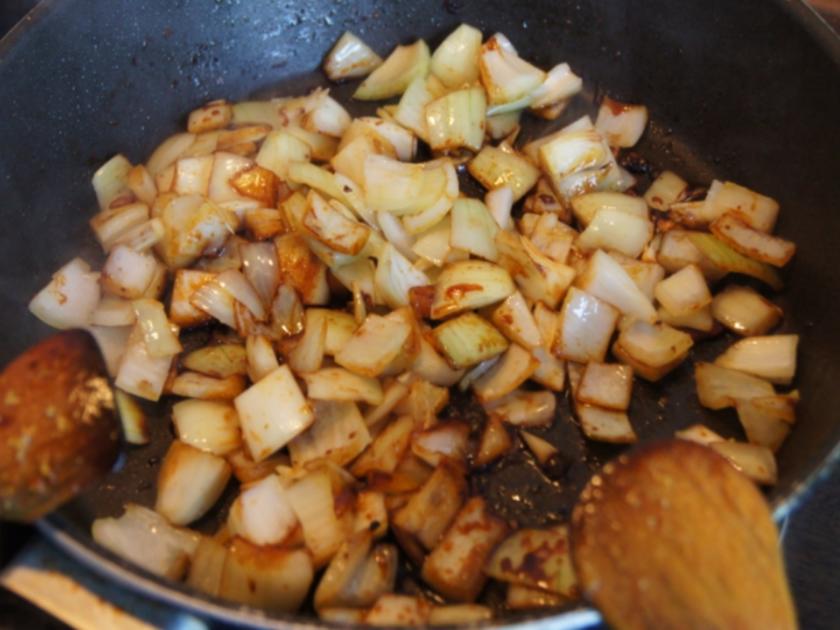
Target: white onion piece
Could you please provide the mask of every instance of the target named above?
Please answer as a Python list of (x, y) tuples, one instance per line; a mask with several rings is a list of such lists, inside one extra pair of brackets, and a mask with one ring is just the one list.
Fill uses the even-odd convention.
[(604, 364), (591, 362), (585, 367), (575, 393), (576, 399), (581, 402), (619, 411), (626, 411), (629, 406), (632, 391), (633, 377), (632, 369), (628, 366), (619, 364)]
[(151, 283), (157, 269), (157, 262), (154, 256), (150, 254), (138, 252), (124, 245), (118, 245), (112, 250), (103, 268), (101, 280), (103, 287), (108, 291), (120, 297), (132, 299), (142, 297)]
[(552, 177), (560, 179), (578, 172), (603, 166), (608, 163), (612, 155), (599, 133), (595, 131), (577, 131), (564, 133), (545, 143), (539, 147), (539, 159), (544, 171)]
[(539, 170), (535, 165), (518, 153), (506, 151), (488, 144), (468, 163), (468, 170), (488, 191), (505, 186), (509, 187), (513, 193), (513, 202), (517, 201), (521, 198), (536, 184), (540, 174)]
[(276, 252), (274, 245), (268, 242), (261, 242), (257, 243), (242, 243), (239, 249), (243, 265), (243, 271), (248, 281), (260, 297), (264, 304), (271, 304), (279, 284), (279, 277)]
[(504, 185), (487, 192), (484, 199), (486, 205), (491, 215), (496, 222), (499, 228), (505, 230), (510, 229), (511, 225), (511, 212), (514, 200), (513, 190), (508, 185)]
[(182, 347), (178, 339), (177, 329), (173, 330), (172, 326), (167, 318), (163, 305), (156, 300), (146, 299), (132, 301), (137, 320), (137, 325), (142, 332), (148, 353), (152, 357), (170, 357), (180, 352)]
[(431, 206), (444, 195), (447, 184), (447, 176), (442, 163), (431, 163), (427, 164), (417, 163), (408, 164), (378, 154), (368, 154), (364, 166), (364, 188), (367, 202), (373, 210), (393, 212), (398, 215), (417, 213)]
[(654, 325), (641, 320), (635, 320), (622, 330), (613, 347), (613, 354), (621, 361), (630, 365), (639, 376), (651, 381), (659, 380), (684, 360), (693, 344), (691, 336), (662, 323)]
[(410, 83), (418, 76), (425, 76), (428, 72), (430, 60), (430, 52), (424, 40), (418, 40), (412, 44), (405, 46), (397, 46), (383, 63), (376, 68), (362, 83), (353, 95), (353, 98), (364, 100), (381, 100), (402, 94)]
[(64, 329), (83, 327), (91, 323), (100, 299), (99, 273), (91, 272), (89, 265), (80, 258), (75, 258), (53, 274), (51, 281), (29, 302), (29, 310), (43, 322), (55, 328)]
[(605, 252), (598, 250), (591, 258), (585, 272), (578, 280), (578, 287), (614, 306), (624, 314), (639, 318), (644, 321), (655, 322), (657, 318), (657, 314), (650, 301), (639, 289), (624, 269)]
[(290, 442), (288, 446), (293, 466), (304, 467), (308, 464), (319, 460), (330, 460), (338, 466), (344, 466), (356, 458), (367, 446), (371, 441), (367, 426), (356, 404), (348, 401), (329, 400), (317, 400), (312, 403), (316, 421), (303, 433)]
[(515, 287), (509, 274), (504, 268), (489, 262), (477, 260), (467, 260), (450, 264), (443, 269), (435, 285), (435, 291), (430, 314), (433, 319), (440, 319), (459, 312), (478, 308), (501, 301), (514, 292)]
[(715, 319), (734, 332), (743, 336), (761, 335), (766, 333), (780, 321), (782, 312), (780, 308), (749, 287), (741, 286), (730, 286), (714, 296), (712, 304), (712, 312)]
[(438, 326), (433, 331), (434, 336), (441, 350), (451, 366), (456, 369), (469, 367), (495, 357), (505, 351), (509, 344), (506, 338), (493, 326), (483, 318), (473, 312), (469, 311), (449, 320)]
[(133, 167), (124, 155), (118, 154), (111, 158), (96, 171), (92, 179), (92, 185), (95, 191), (99, 205), (102, 210), (109, 208), (112, 204), (118, 205), (120, 198), (126, 195), (129, 191), (127, 183), (129, 173)]
[(88, 223), (105, 251), (109, 251), (117, 241), (121, 240), (126, 234), (147, 222), (150, 216), (149, 206), (144, 203), (131, 203), (115, 208), (108, 208), (95, 215)]
[(642, 135), (647, 124), (648, 116), (648, 109), (643, 105), (631, 105), (619, 102), (607, 97), (605, 97), (599, 109), (595, 125), (597, 130), (603, 134), (611, 146), (626, 148), (634, 146)]
[(721, 182), (715, 179), (709, 188), (704, 205), (703, 214), (712, 220), (728, 212), (735, 212), (754, 229), (764, 232), (771, 232), (775, 225), (779, 210), (779, 204), (773, 199), (731, 182)]
[(279, 477), (273, 473), (260, 480), (243, 487), (239, 495), (230, 508), (227, 522), (232, 534), (242, 537), (256, 545), (273, 545), (281, 543), (297, 525), (298, 521), (286, 496), (286, 492)]
[(262, 461), (306, 429), (314, 420), (313, 412), (303, 395), (289, 367), (284, 365), (265, 376), (237, 397), (234, 402), (239, 416), (244, 438), (249, 450), (255, 461)]
[(497, 328), (511, 340), (527, 348), (532, 349), (542, 345), (543, 343), (540, 331), (528, 306), (521, 293), (517, 291), (506, 298), (492, 313), (491, 320)]
[[(417, 239), (412, 248), (412, 252), (424, 260), (438, 267), (442, 267), (450, 257), (453, 252), (451, 242), (451, 218), (447, 216), (425, 232), (417, 235)], [(380, 213), (380, 217), (384, 217), (388, 213)]]
[(307, 386), (307, 396), (313, 400), (336, 401), (354, 401), (365, 402), (372, 405), (379, 405), (383, 399), (383, 394), (381, 386), (378, 380), (360, 375), (338, 367), (328, 367), (301, 375)]
[(402, 161), (409, 161), (413, 159), (415, 155), (417, 146), (417, 142), (416, 138), (412, 132), (391, 120), (377, 117), (362, 117), (355, 119), (354, 124), (360, 127), (361, 130), (369, 130), (385, 140), (392, 146), (398, 159)]
[(786, 266), (797, 249), (795, 243), (751, 228), (741, 217), (737, 212), (727, 212), (712, 223), (710, 229), (719, 239), (740, 253), (753, 259), (780, 267)]
[(425, 118), (429, 144), (432, 149), (438, 151), (449, 151), (464, 147), (473, 151), (480, 150), (484, 140), (486, 109), (485, 91), (479, 87), (453, 91), (427, 104), (425, 108)]
[(248, 367), (248, 375), (252, 382), (256, 382), (279, 366), (276, 355), (271, 343), (267, 337), (259, 335), (250, 335), (246, 340), (246, 348)]
[(157, 401), (162, 393), (166, 381), (168, 377), (173, 356), (152, 357), (149, 353), (143, 338), (143, 334), (138, 325), (135, 324), (129, 337), (115, 378), (115, 384), (122, 390), (148, 400)]
[(308, 474), (286, 489), (286, 496), (301, 525), (306, 545), (311, 553), (316, 566), (324, 565), (335, 553), (343, 541), (343, 534), (334, 509), (334, 501), (331, 482), (328, 474), (322, 469)]
[(453, 369), (425, 338), (421, 336), (420, 341), (420, 347), (417, 355), (411, 368), (412, 372), (421, 378), (438, 386), (450, 387), (459, 381), (463, 375), (463, 370), (457, 370)]
[(206, 313), (220, 322), (232, 328), (236, 328), (236, 319), (234, 311), (234, 297), (217, 283), (214, 279), (200, 286), (193, 291), (189, 301), (192, 306)]
[(335, 356), (336, 363), (359, 375), (370, 377), (378, 377), (400, 353), (412, 332), (410, 324), (393, 318), (382, 317), (374, 314), (370, 314)]
[(408, 293), (411, 288), (430, 284), (430, 280), (426, 275), (411, 264), (409, 260), (388, 243), (383, 247), (376, 268), (374, 279), (376, 291), (379, 298), (390, 307), (395, 308), (408, 305), (409, 301)]
[(324, 62), (324, 70), (328, 77), (334, 81), (365, 76), (382, 64), (382, 59), (359, 38), (347, 30), (339, 39), (328, 54)]
[(698, 362), (695, 367), (695, 379), (697, 386), (697, 393), (701, 406), (716, 410), (735, 405), (737, 400), (774, 396), (775, 392), (773, 386), (766, 381), (746, 373), (705, 362)]
[(713, 442), (710, 447), (728, 460), (734, 467), (759, 484), (772, 485), (777, 482), (777, 464), (772, 451), (768, 448), (760, 445), (729, 441)]
[(434, 77), (418, 77), (412, 81), (404, 92), (394, 115), (396, 121), (413, 132), (420, 138), (428, 143), (428, 132), (425, 113), (425, 106), (442, 95), (442, 86), (439, 80)]
[(431, 72), (448, 88), (455, 88), (475, 82), (479, 77), (478, 58), (482, 40), (482, 34), (478, 29), (466, 24), (462, 24), (447, 36), (434, 52), (431, 58)]
[(338, 138), (342, 136), (351, 123), (351, 117), (342, 105), (329, 96), (329, 91), (324, 89), (317, 89), (312, 93), (317, 99), (317, 103), (303, 118), (303, 126), (309, 130)]
[(795, 374), (796, 366), (796, 355), (799, 336), (794, 334), (767, 336), (755, 336), (737, 341), (715, 360), (715, 365), (744, 372), (766, 379), (777, 384), (790, 384)]
[(567, 99), (580, 92), (582, 88), (582, 79), (573, 72), (566, 62), (553, 67), (547, 74), (542, 84), (531, 93), (532, 101), (530, 107), (536, 109), (550, 106)]
[(197, 194), (207, 196), (214, 165), (214, 156), (211, 154), (199, 157), (180, 158), (175, 164), (174, 178), (172, 188), (175, 193), (180, 195)]
[(266, 311), (262, 301), (252, 285), (248, 281), (244, 275), (240, 272), (235, 270), (227, 270), (218, 275), (215, 281), (222, 289), (230, 294), (239, 302), (246, 306), (251, 313), (260, 321), (265, 321), (267, 317)]
[(208, 182), (207, 197), (217, 203), (241, 199), (244, 197), (232, 186), (231, 181), (237, 174), (250, 168), (254, 165), (253, 160), (231, 153), (219, 151), (214, 154), (212, 170)]
[(675, 432), (675, 437), (707, 446), (717, 442), (725, 441), (723, 437), (702, 424), (696, 424)]
[(146, 167), (149, 173), (152, 177), (156, 177), (169, 166), (182, 156), (195, 143), (196, 135), (189, 133), (180, 133), (169, 137), (158, 146), (146, 162)]
[(197, 533), (172, 526), (159, 514), (147, 508), (133, 504), (127, 504), (123, 515), (117, 518), (110, 517), (95, 520), (92, 526), (92, 536), (97, 543), (121, 557), (155, 574), (174, 580), (180, 579), (184, 574), (197, 547), (200, 537)]
[(453, 461), (464, 461), (468, 450), (469, 426), (460, 422), (442, 422), (422, 432), (415, 434), (412, 438), (411, 449), (414, 454), (431, 466), (436, 466), (446, 459)]
[(663, 171), (653, 182), (645, 193), (643, 198), (650, 207), (662, 211), (666, 211), (674, 203), (682, 199), (688, 188), (687, 182), (671, 171)]
[(499, 229), (498, 225), (486, 206), (480, 201), (476, 199), (457, 199), (453, 205), (451, 213), (451, 229), (450, 242), (453, 247), (463, 250), (490, 261), (495, 261), (499, 255), (495, 243), (495, 236)]
[(654, 294), (659, 303), (669, 312), (676, 316), (686, 315), (711, 304), (712, 298), (703, 275), (697, 266), (689, 265), (656, 284)]
[(504, 422), (517, 427), (545, 427), (550, 426), (554, 419), (556, 407), (556, 396), (548, 391), (531, 391), (517, 390), (499, 399), (484, 405), (490, 417), (498, 419)]
[(238, 449), (241, 445), (239, 421), (235, 408), (228, 402), (192, 399), (178, 402), (172, 407), (172, 419), (179, 440), (202, 451), (217, 455), (225, 455)]
[(495, 34), (482, 45), (479, 55), (479, 71), (481, 81), (488, 94), (489, 102), (494, 105), (508, 104), (524, 99), (520, 109), (530, 104), (529, 95), (545, 81), (546, 73), (520, 58), (501, 34)]
[(221, 495), (230, 477), (231, 467), (223, 458), (201, 451), (177, 440), (172, 443), (162, 462), (157, 482), (157, 495), (155, 510), (175, 525), (186, 525), (200, 518), (209, 510)]
[(571, 287), (566, 296), (558, 320), (556, 337), (553, 348), (554, 353), (563, 358), (584, 363), (591, 361), (603, 361), (618, 318), (618, 311), (607, 303), (575, 287)]
[(496, 363), (484, 374), (473, 383), (473, 389), (479, 401), (485, 403), (501, 398), (515, 390), (536, 371), (539, 364), (529, 351), (515, 343), (510, 345), (506, 351)]

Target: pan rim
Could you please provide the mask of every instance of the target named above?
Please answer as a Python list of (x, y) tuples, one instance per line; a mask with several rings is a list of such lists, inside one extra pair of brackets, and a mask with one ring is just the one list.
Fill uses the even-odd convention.
[[(295, 617), (270, 617), (260, 610), (201, 596), (175, 587), (160, 579), (156, 579), (129, 563), (113, 559), (89, 537), (81, 537), (65, 529), (60, 518), (50, 515), (35, 524), (42, 535), (64, 552), (94, 572), (138, 593), (200, 615), (223, 621), (256, 627), (308, 630), (318, 628), (342, 628), (347, 626), (321, 620), (306, 620)], [(804, 0), (773, 0), (778, 5), (806, 30), (834, 65), (840, 67), (840, 35)], [(840, 441), (826, 455), (805, 478), (798, 483), (786, 494), (775, 499), (772, 504), (774, 520), (781, 525), (807, 498), (817, 486), (835, 470), (840, 462)], [(503, 627), (518, 630), (561, 630), (592, 627), (601, 622), (601, 615), (593, 608), (580, 608), (530, 620), (496, 623), (492, 621), (479, 627)], [(0, 40), (0, 65), (8, 63), (18, 45), (28, 31), (55, 14), (65, 4), (59, 0), (42, 0)]]

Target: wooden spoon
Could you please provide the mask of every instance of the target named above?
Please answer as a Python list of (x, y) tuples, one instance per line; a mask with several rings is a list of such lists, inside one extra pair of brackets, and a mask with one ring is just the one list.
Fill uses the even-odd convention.
[(119, 453), (119, 432), (114, 410), (113, 396), (99, 351), (91, 337), (83, 331), (68, 331), (51, 336), (18, 356), (0, 374), (0, 520), (34, 521), (75, 495), (83, 488), (109, 471)]
[(797, 627), (794, 607), (785, 576), (777, 532), (765, 499), (755, 485), (711, 449), (686, 441), (674, 440), (646, 445), (606, 465), (586, 486), (573, 512), (572, 539), (573, 560), (584, 596), (600, 609), (608, 623), (619, 629), (788, 629)]

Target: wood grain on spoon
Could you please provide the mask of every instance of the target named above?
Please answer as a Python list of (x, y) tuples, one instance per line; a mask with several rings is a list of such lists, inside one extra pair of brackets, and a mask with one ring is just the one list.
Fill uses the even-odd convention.
[(676, 440), (644, 446), (604, 467), (603, 472), (593, 478), (583, 492), (573, 513), (572, 546), (574, 563), (584, 596), (596, 605), (610, 624), (619, 629), (796, 629), (796, 617), (783, 566), (777, 533), (766, 501), (755, 485), (710, 449), (689, 442)]
[(81, 331), (68, 331), (51, 336), (17, 357), (0, 374), (0, 519), (24, 521), (36, 520), (74, 495), (84, 487), (110, 470), (119, 452), (119, 434), (114, 412), (113, 397), (99, 351), (89, 335)]

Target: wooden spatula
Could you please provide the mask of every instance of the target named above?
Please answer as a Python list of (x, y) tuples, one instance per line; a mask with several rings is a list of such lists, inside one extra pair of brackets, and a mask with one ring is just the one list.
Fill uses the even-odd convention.
[(112, 394), (100, 354), (92, 338), (82, 331), (68, 331), (50, 337), (20, 355), (0, 373), (0, 520), (33, 521), (55, 508), (110, 470), (119, 452), (120, 444)]
[(765, 499), (753, 483), (710, 449), (690, 442), (675, 440), (645, 446), (608, 464), (585, 488), (573, 513), (572, 538), (573, 559), (584, 596), (600, 609), (608, 623), (620, 630), (643, 629), (771, 629), (778, 630), (796, 628), (796, 617), (784, 570), (777, 533)]

